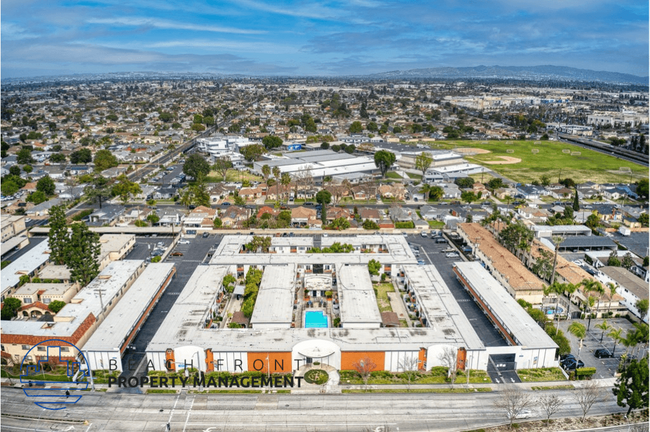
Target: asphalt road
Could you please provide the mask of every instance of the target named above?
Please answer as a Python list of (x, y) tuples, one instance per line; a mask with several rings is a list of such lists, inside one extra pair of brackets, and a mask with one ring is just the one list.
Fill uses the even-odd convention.
[[(78, 403), (60, 411), (47, 411), (33, 404), (20, 389), (6, 388), (1, 395), (3, 412), (2, 431), (119, 431), (164, 431), (168, 422), (172, 431), (208, 431), (212, 432), (237, 431), (351, 431), (447, 431), (468, 430), (506, 423), (505, 413), (495, 408), (494, 403), (500, 396), (499, 392), (456, 394), (412, 393), (408, 394), (356, 394), (334, 395), (274, 394), (161, 394), (143, 395), (112, 393), (85, 393)], [(578, 416), (582, 413), (571, 391), (546, 391), (544, 395), (556, 393), (564, 399), (564, 404), (555, 417)], [(618, 407), (609, 389), (602, 388), (603, 399), (592, 407), (590, 415), (624, 412), (624, 408)], [(539, 408), (532, 406), (532, 418), (542, 418)], [(62, 422), (53, 423), (42, 419), (60, 419)], [(539, 397), (540, 393), (530, 392), (532, 397)], [(25, 416), (21, 418), (9, 417), (13, 414)]]
[[(211, 235), (207, 238), (199, 237), (192, 239), (190, 244), (178, 245), (175, 250), (183, 253), (183, 256), (177, 257), (168, 256), (165, 262), (173, 262), (177, 272), (155, 307), (132, 343), (136, 346), (136, 351), (128, 350), (122, 360), (124, 370), (123, 376), (143, 375), (147, 372), (142, 368), (138, 369), (138, 365), (144, 366), (145, 362), (141, 362), (145, 357), (144, 351), (172, 307), (185, 285), (196, 268), (203, 260), (210, 249), (221, 241), (222, 236)], [(171, 239), (159, 238), (146, 238), (139, 247), (134, 249), (131, 253), (139, 254), (144, 252), (148, 254), (149, 250), (144, 245), (148, 242), (170, 241)], [(133, 258), (129, 255), (127, 259)]]

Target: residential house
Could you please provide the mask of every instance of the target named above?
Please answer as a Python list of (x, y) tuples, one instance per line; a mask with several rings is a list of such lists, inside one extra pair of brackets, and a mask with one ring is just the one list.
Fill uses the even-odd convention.
[(104, 170), (100, 173), (102, 177), (109, 178), (116, 178), (120, 176), (121, 175), (126, 173), (127, 169), (126, 167), (115, 167)]
[(517, 189), (509, 187), (504, 187), (506, 188), (500, 188), (495, 190), (494, 192), (494, 196), (501, 200), (505, 199), (507, 195), (508, 196), (512, 198), (514, 198), (519, 192)]
[(397, 222), (405, 222), (412, 221), (412, 215), (413, 211), (409, 208), (404, 208), (400, 206), (394, 206), (389, 209), (389, 216), (392, 221)]
[(547, 193), (545, 189), (539, 186), (531, 185), (521, 185), (516, 188), (519, 195), (525, 199), (529, 200), (538, 199), (543, 195)]
[(359, 208), (358, 211), (360, 217), (363, 221), (368, 220), (378, 223), (381, 220), (382, 216), (379, 210), (375, 208)]
[(175, 186), (171, 185), (165, 185), (156, 190), (153, 194), (153, 198), (157, 200), (161, 200), (162, 199), (166, 200), (173, 199), (173, 197), (177, 195), (178, 190)]
[(399, 200), (403, 200), (406, 194), (406, 190), (404, 186), (400, 182), (395, 184), (387, 185), (383, 185), (379, 186), (378, 191), (379, 195), (383, 198), (386, 198)]
[(443, 199), (457, 199), (461, 197), (462, 192), (459, 187), (455, 183), (445, 182), (437, 182), (432, 185), (440, 187), (443, 189)]
[(257, 215), (256, 214), (257, 219), (261, 219), (261, 217), (265, 214), (269, 214), (275, 217), (280, 213), (280, 210), (272, 208), (273, 207), (267, 206), (263, 206), (258, 210)]
[(246, 200), (255, 200), (262, 197), (263, 195), (263, 191), (261, 188), (257, 187), (253, 188), (249, 187), (250, 188), (242, 188), (239, 192), (239, 196)]
[(328, 207), (326, 211), (326, 217), (327, 221), (332, 221), (336, 219), (343, 218), (349, 220), (353, 216), (349, 210), (345, 208), (337, 207)]
[(95, 226), (112, 226), (116, 224), (125, 211), (125, 207), (118, 205), (104, 205), (101, 209), (95, 210), (89, 217), (89, 221), (88, 225)]
[(484, 184), (477, 182), (473, 184), (472, 191), (478, 196), (479, 192), (480, 193), (482, 198), (486, 198), (490, 196), (491, 192), (486, 188)]
[(199, 206), (194, 209), (187, 215), (183, 221), (183, 225), (187, 230), (188, 228), (195, 229), (193, 228), (208, 230), (214, 228), (214, 221), (217, 216), (217, 211), (218, 210), (203, 206)]
[(45, 216), (49, 214), (49, 209), (54, 206), (60, 205), (63, 201), (59, 198), (53, 198), (26, 210), (26, 216), (35, 216), (39, 217), (41, 216)]
[(648, 284), (642, 279), (638, 277), (623, 267), (618, 267), (606, 266), (599, 269), (601, 273), (601, 281), (605, 282), (614, 283), (617, 287), (616, 293), (623, 297), (621, 304), (625, 306), (629, 311), (637, 317), (648, 323), (648, 313), (642, 316), (636, 304), (640, 300), (648, 300)]
[(532, 207), (521, 207), (516, 211), (521, 217), (525, 219), (530, 220), (536, 223), (545, 222), (547, 221), (550, 215), (548, 211), (542, 208)]
[(160, 219), (158, 223), (159, 226), (172, 226), (179, 225), (184, 218), (185, 214), (182, 210), (170, 207), (163, 207), (156, 211), (156, 212)]
[(221, 219), (224, 227), (233, 227), (241, 225), (244, 221), (248, 219), (249, 215), (248, 209), (244, 207), (236, 206), (231, 206), (222, 212)]
[(298, 207), (292, 208), (291, 213), (291, 220), (292, 226), (299, 227), (303, 227), (308, 225), (310, 220), (317, 220), (317, 211), (314, 209), (307, 208), (303, 206)]
[(421, 186), (408, 186), (407, 189), (408, 197), (412, 200), (418, 202), (424, 201), (425, 199), (425, 194), (422, 192), (420, 192), (421, 188)]
[(549, 194), (554, 198), (559, 200), (566, 199), (573, 196), (575, 192), (574, 190), (564, 187), (559, 187), (561, 188), (556, 188), (550, 189), (549, 187)]

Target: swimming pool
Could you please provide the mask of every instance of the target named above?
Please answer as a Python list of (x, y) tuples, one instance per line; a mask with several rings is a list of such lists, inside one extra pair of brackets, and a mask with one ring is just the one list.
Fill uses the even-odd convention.
[(305, 328), (328, 328), (328, 320), (326, 316), (323, 311), (305, 311)]

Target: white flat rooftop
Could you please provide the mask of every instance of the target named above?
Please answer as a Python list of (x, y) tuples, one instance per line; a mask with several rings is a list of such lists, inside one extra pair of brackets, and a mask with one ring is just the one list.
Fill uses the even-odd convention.
[(1, 285), (3, 296), (6, 290), (12, 288), (18, 284), (22, 275), (31, 273), (45, 263), (50, 258), (49, 241), (46, 239), (35, 246), (30, 250), (4, 268), (1, 272)]
[(152, 263), (144, 270), (104, 321), (99, 326), (84, 346), (84, 351), (110, 351), (119, 350), (123, 344), (126, 337), (131, 333), (146, 310), (153, 301), (159, 289), (172, 272), (174, 267), (174, 263)]
[(553, 348), (557, 346), (547, 333), (543, 330), (504, 288), (493, 276), (477, 262), (455, 262), (455, 268), (470, 285), (472, 289), (489, 308), (502, 325), (519, 345), (526, 348)]
[(296, 271), (295, 265), (285, 265), (269, 266), (265, 267), (256, 301), (254, 310), (250, 322), (253, 326), (265, 324), (266, 325), (277, 325), (290, 327), (293, 316), (294, 292)]
[(382, 322), (376, 298), (368, 270), (367, 266), (355, 265), (339, 265), (337, 269), (338, 292), (340, 300), (340, 306), (341, 322), (344, 328), (346, 323), (357, 323), (379, 324)]

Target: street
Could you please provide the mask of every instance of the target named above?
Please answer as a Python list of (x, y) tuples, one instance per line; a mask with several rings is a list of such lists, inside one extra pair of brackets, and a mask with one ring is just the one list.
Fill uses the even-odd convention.
[[(184, 391), (179, 394), (152, 394), (86, 393), (78, 403), (60, 411), (47, 411), (29, 402), (21, 389), (6, 388), (2, 393), (3, 420), (2, 431), (82, 430), (87, 431), (164, 431), (168, 422), (172, 431), (209, 431), (213, 432), (238, 431), (373, 431), (385, 425), (393, 431), (449, 431), (468, 430), (506, 423), (505, 414), (494, 407), (494, 403), (500, 396), (499, 392), (456, 394), (417, 393), (320, 395), (290, 394), (189, 394)], [(561, 410), (555, 417), (582, 415), (572, 391), (544, 391), (544, 395), (559, 394), (564, 400)], [(602, 388), (603, 399), (592, 407), (590, 415), (624, 412), (624, 408), (618, 407), (608, 388)], [(542, 418), (539, 408), (532, 407), (532, 418)], [(63, 420), (54, 424), (38, 419), (41, 417)], [(534, 398), (542, 395), (538, 392), (530, 392)], [(9, 417), (18, 414), (26, 418)]]

